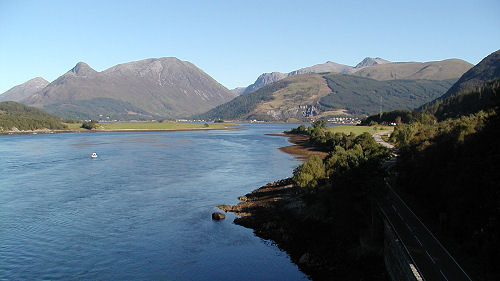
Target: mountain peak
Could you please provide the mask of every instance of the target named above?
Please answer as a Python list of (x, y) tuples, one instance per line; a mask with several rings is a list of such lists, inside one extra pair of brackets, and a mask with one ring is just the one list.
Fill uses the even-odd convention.
[(379, 64), (383, 64), (390, 63), (390, 61), (385, 60), (379, 57), (374, 58), (368, 57), (367, 57), (364, 59), (354, 67), (357, 68), (357, 69), (370, 66)]
[(73, 73), (77, 76), (87, 76), (93, 74), (98, 72), (93, 69), (87, 64), (83, 62), (78, 62), (76, 65), (71, 71)]
[(36, 77), (22, 84), (16, 86), (12, 88), (3, 94), (0, 95), (0, 101), (15, 101), (17, 102), (31, 95), (47, 86), (50, 83), (42, 77)]

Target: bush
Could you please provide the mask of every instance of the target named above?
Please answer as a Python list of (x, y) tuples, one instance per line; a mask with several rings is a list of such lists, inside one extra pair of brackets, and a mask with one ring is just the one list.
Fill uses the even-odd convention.
[(81, 128), (87, 129), (90, 130), (97, 128), (98, 124), (99, 124), (98, 121), (94, 120), (90, 120), (92, 121), (83, 122)]
[(293, 178), (292, 178), (296, 185), (303, 187), (309, 187), (311, 188), (316, 187), (321, 180), (325, 179), (326, 174), (325, 167), (321, 158), (316, 155), (312, 155), (306, 162), (302, 164), (294, 170), (293, 174), (294, 174)]

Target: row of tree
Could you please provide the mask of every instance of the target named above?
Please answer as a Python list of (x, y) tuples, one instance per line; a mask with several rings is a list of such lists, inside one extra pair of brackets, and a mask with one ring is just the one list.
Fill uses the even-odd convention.
[(10, 131), (16, 128), (19, 130), (56, 129), (65, 129), (67, 128), (60, 119), (47, 113), (44, 111), (36, 108), (30, 107), (11, 101), (0, 102), (0, 131)]
[(500, 179), (500, 148), (497, 135), (500, 130), (499, 105), (499, 79), (488, 83), (480, 88), (463, 92), (434, 103), (430, 106), (423, 108), (424, 114), (431, 117), (426, 119), (414, 119), (406, 123), (401, 123), (396, 126), (391, 138), (400, 151), (396, 168), (396, 181), (399, 192), (413, 205), (417, 212), (465, 267), (472, 275), (473, 279), (482, 280), (499, 280), (500, 270), (496, 265), (500, 257), (500, 190), (498, 186)]

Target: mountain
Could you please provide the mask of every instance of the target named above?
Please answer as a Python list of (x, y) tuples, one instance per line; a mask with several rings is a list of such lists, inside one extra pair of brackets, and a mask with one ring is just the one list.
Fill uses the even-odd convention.
[(23, 105), (13, 101), (7, 101), (5, 102), (0, 102), (0, 132), (11, 131), (26, 130), (49, 129), (65, 129), (66, 127), (59, 118), (55, 117), (40, 109)]
[(259, 89), (264, 86), (278, 81), (287, 77), (288, 77), (288, 74), (283, 73), (279, 72), (274, 72), (270, 73), (265, 73), (260, 75), (253, 84), (249, 85), (243, 92), (242, 94), (245, 94)]
[(443, 99), (454, 95), (460, 92), (465, 90), (469, 90), (483, 86), (486, 82), (493, 79), (500, 78), (500, 50), (497, 50), (483, 59), (482, 61), (462, 75), (458, 81), (439, 99)]
[(470, 69), (473, 65), (465, 61), (457, 59), (446, 59), (448, 60), (420, 63), (422, 62), (402, 62), (390, 63), (376, 64), (364, 67), (354, 72), (353, 75), (379, 80), (413, 79), (445, 80), (450, 79), (456, 79)]
[(381, 64), (391, 63), (392, 62), (379, 58), (380, 57), (374, 58), (368, 57), (364, 59), (359, 63), (355, 66), (355, 69), (359, 69), (370, 66)]
[(213, 119), (265, 120), (270, 121), (296, 119), (303, 120), (313, 117), (317, 118), (322, 117), (345, 115), (361, 116), (376, 113), (380, 110), (405, 109), (412, 109), (443, 94), (456, 80), (402, 80), (380, 81), (362, 77), (344, 74), (332, 73), (320, 74), (310, 73), (306, 74), (291, 76), (273, 83), (266, 85), (255, 91), (242, 95), (203, 114), (197, 116), (198, 118)]
[(239, 87), (229, 90), (236, 95), (240, 95), (243, 94), (243, 93), (246, 88), (247, 87)]
[(147, 119), (184, 117), (205, 111), (230, 100), (236, 96), (208, 75), (191, 63), (170, 57), (171, 58), (153, 58), (116, 65), (101, 72), (97, 72), (85, 63), (80, 62), (72, 69), (33, 95), (21, 101), (22, 103), (42, 108), (61, 117), (77, 119), (100, 119), (104, 118), (126, 120), (134, 119), (141, 120)]
[(38, 91), (42, 89), (50, 83), (41, 77), (36, 77), (24, 83), (14, 87), (10, 89), (4, 93), (0, 95), (0, 101), (19, 101), (30, 96)]
[(329, 61), (327, 62), (322, 64), (318, 64), (313, 66), (304, 68), (288, 73), (288, 76), (311, 73), (324, 73), (331, 72), (347, 74), (347, 73), (351, 73), (353, 69), (353, 67)]
[(428, 112), (434, 114), (437, 118), (441, 120), (475, 113), (481, 110), (487, 110), (498, 105), (500, 93), (500, 49), (484, 58), (483, 60), (464, 74), (445, 94), (430, 102), (423, 105), (420, 109)]
[(262, 87), (288, 77), (302, 74), (313, 73), (324, 73), (328, 72), (345, 73), (351, 73), (354, 68), (350, 66), (340, 64), (328, 61), (326, 63), (314, 65), (314, 66), (302, 68), (288, 73), (275, 72), (269, 73), (265, 73), (259, 76), (255, 82), (247, 87), (243, 92), (243, 94), (251, 92), (257, 90)]
[(270, 73), (264, 73), (257, 78), (256, 82), (246, 88), (244, 93), (252, 92), (266, 85), (294, 75), (313, 73), (324, 73), (331, 72), (345, 74), (352, 74), (377, 80), (414, 79), (442, 80), (453, 79), (457, 79), (474, 65), (462, 60), (452, 59), (434, 62), (427, 62), (423, 63), (417, 62), (391, 62), (378, 57), (376, 58), (367, 57), (354, 67), (336, 63), (329, 61), (323, 64), (319, 64), (287, 73), (274, 72)]

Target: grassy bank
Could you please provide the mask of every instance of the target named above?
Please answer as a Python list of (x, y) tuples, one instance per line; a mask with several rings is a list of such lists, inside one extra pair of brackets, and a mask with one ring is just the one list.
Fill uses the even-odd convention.
[(392, 126), (336, 126), (334, 127), (328, 127), (327, 130), (334, 133), (343, 133), (347, 134), (354, 133), (355, 135), (359, 135), (364, 133), (366, 132), (372, 134), (378, 131), (387, 130), (393, 131), (394, 127)]

